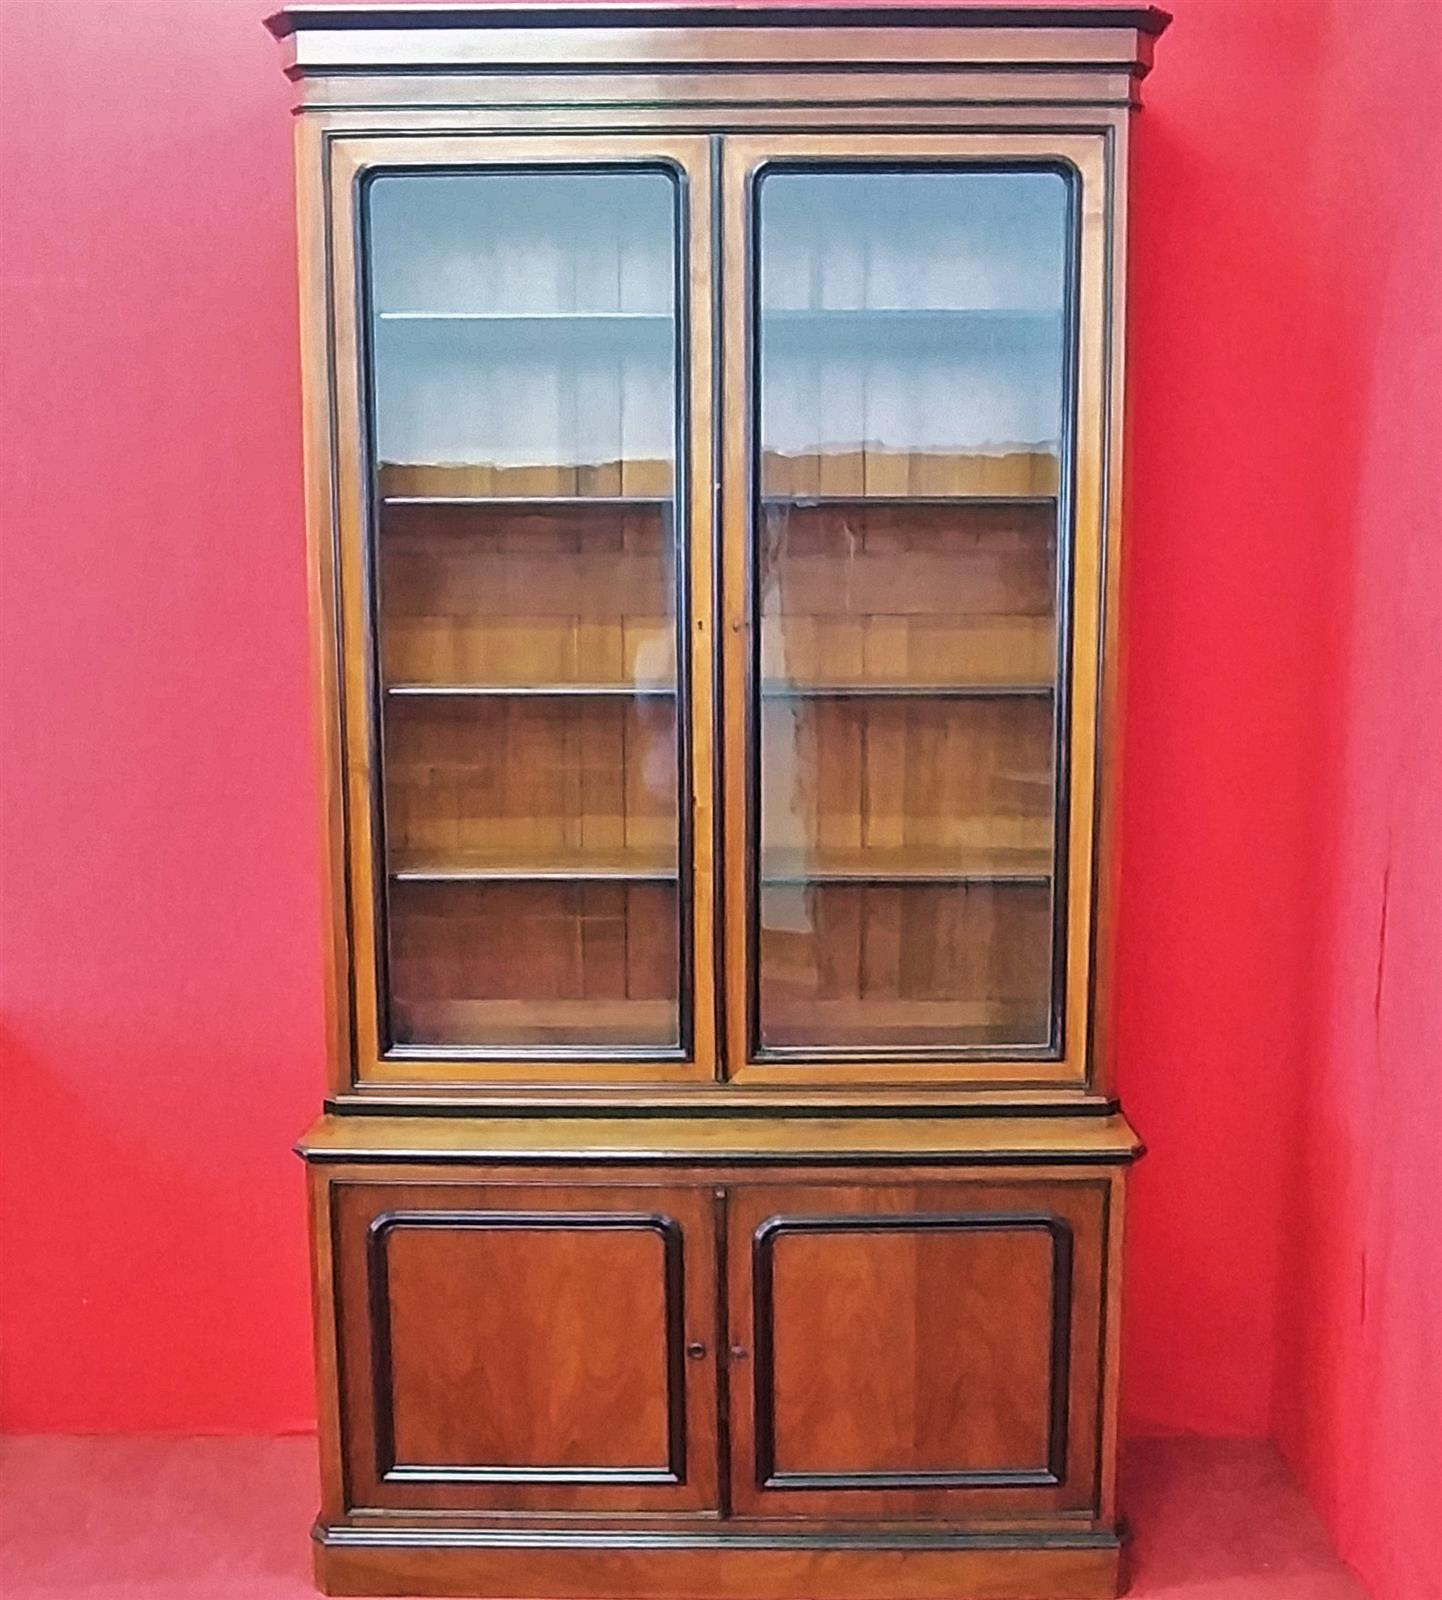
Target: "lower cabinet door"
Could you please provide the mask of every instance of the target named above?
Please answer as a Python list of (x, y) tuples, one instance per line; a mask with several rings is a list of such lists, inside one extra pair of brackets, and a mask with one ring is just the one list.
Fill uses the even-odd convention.
[(733, 1509), (743, 1516), (911, 1519), (1009, 1517), (1096, 1509), (1107, 1181), (1058, 1180), (736, 1188), (731, 1195), (728, 1248)]
[(332, 1238), (345, 1486), (349, 1508), (547, 1512), (704, 1510), (717, 1505), (714, 1236), (710, 1192), (680, 1187), (591, 1187), (474, 1182), (393, 1182), (345, 1179), (332, 1186)]

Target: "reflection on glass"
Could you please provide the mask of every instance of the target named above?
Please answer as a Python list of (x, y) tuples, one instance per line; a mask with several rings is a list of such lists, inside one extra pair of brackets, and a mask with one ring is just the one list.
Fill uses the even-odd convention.
[(762, 1049), (929, 1050), (1048, 1045), (1053, 1021), (1058, 496), (1063, 431), (1069, 194), (1067, 180), (1052, 170), (772, 170), (758, 183), (760, 442), (755, 586), (759, 643), (759, 1032)]
[(368, 191), (380, 670), (382, 678), (389, 1016), (393, 1044), (481, 1051), (675, 1051), (681, 1046), (676, 451), (677, 186), (669, 170), (540, 170), (379, 176)]

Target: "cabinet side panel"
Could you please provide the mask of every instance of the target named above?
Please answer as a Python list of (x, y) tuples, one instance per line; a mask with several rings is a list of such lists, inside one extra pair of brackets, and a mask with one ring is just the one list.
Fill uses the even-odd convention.
[(312, 1281), (312, 1296), (319, 1455), (322, 1497), (319, 1522), (330, 1524), (344, 1515), (347, 1505), (342, 1448), (343, 1426), (341, 1383), (339, 1369), (335, 1271), (333, 1247), (332, 1178), (326, 1169), (312, 1167), (307, 1173)]
[(1115, 1086), (1114, 1049), (1115, 961), (1120, 862), (1119, 810), (1122, 751), (1121, 724), (1125, 687), (1123, 619), (1125, 488), (1125, 386), (1128, 200), (1130, 177), (1130, 123), (1126, 113), (1110, 115), (1110, 203), (1107, 214), (1105, 279), (1104, 283), (1106, 384), (1101, 403), (1104, 423), (1100, 486), (1102, 501), (1102, 591), (1098, 646), (1100, 666), (1096, 740), (1097, 765), (1092, 953), (1093, 991), (1088, 1048), (1091, 1087), (1099, 1094), (1110, 1094)]
[(335, 549), (332, 376), (328, 282), (329, 249), (324, 200), (324, 141), (318, 125), (303, 118), (297, 120), (295, 150), (300, 308), (300, 350), (303, 404), (305, 505), (313, 696), (312, 717), (321, 800), (320, 843), (325, 941), (324, 990), (329, 1083), (340, 1094), (351, 1087), (353, 1053), (345, 805), (342, 759), (343, 713), (338, 650), (338, 609)]

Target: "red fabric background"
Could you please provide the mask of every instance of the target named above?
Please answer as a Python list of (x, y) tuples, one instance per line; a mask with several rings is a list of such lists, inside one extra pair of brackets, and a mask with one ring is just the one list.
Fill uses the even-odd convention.
[[(1138, 133), (1125, 865), (1120, 1065), (1129, 1108), (1152, 1149), (1136, 1178), (1127, 1345), (1130, 1427), (1280, 1436), (1344, 1544), (1391, 1600), (1442, 1593), (1442, 1552), (1402, 1538), (1442, 1502), (1438, 1188), (1442, 629), (1437, 454), (1437, 126), (1442, 10), (1433, 0), (1176, 0)], [(301, 1173), (287, 1146), (317, 1106), (323, 1076), (314, 789), (309, 752), (288, 92), (254, 0), (9, 0), (0, 14), (3, 136), (3, 628), (4, 894), (0, 1424), (15, 1430), (245, 1431), (302, 1428), (311, 1417)]]

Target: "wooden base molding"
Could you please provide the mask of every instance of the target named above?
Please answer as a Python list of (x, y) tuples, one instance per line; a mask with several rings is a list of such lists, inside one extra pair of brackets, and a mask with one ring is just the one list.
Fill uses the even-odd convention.
[(523, 1596), (528, 1600), (816, 1600), (1077, 1600), (1113, 1600), (1121, 1591), (1121, 1548), (1116, 1535), (940, 1538), (849, 1543), (718, 1536), (706, 1541), (618, 1534), (585, 1539), (539, 1535), (520, 1540), (504, 1534), (361, 1534), (316, 1530), (316, 1582), (325, 1594), (345, 1596), (466, 1596), (492, 1600)]

